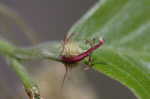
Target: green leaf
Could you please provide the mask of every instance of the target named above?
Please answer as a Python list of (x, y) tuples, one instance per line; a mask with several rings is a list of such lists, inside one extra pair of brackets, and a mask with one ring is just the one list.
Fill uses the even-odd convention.
[(149, 55), (150, 49), (150, 0), (99, 0), (101, 1), (97, 2), (95, 6), (91, 9), (73, 26), (69, 32), (68, 37), (69, 37), (73, 40), (78, 41), (85, 41), (85, 40), (97, 37), (103, 37), (106, 41), (104, 45), (99, 49), (95, 51), (92, 55), (93, 58), (94, 68), (99, 71), (120, 82), (125, 85), (140, 99), (150, 99), (150, 53)]

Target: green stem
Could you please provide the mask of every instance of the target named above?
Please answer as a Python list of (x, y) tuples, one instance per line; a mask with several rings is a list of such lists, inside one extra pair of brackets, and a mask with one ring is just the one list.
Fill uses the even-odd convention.
[(41, 46), (38, 46), (30, 48), (19, 48), (15, 46), (14, 46), (6, 41), (2, 39), (0, 39), (0, 54), (8, 58), (8, 62), (11, 67), (15, 72), (18, 76), (22, 82), (24, 86), (26, 92), (29, 97), (29, 99), (42, 99), (40, 95), (39, 89), (38, 87), (30, 77), (25, 69), (20, 62), (26, 60), (43, 59), (50, 59), (55, 61), (62, 62), (62, 61), (59, 56), (60, 54), (60, 44), (55, 42), (49, 43), (45, 45), (46, 44), (41, 44)]
[(43, 59), (47, 59), (56, 61), (61, 62), (62, 62), (59, 56), (54, 54), (53, 55), (50, 51), (48, 52), (52, 54), (48, 54), (44, 53), (45, 52), (37, 48), (18, 48), (14, 51), (15, 53), (15, 55), (14, 56), (19, 59), (24, 60), (28, 60)]
[(1, 40), (0, 41), (0, 54), (3, 54), (4, 56), (7, 55), (12, 56), (14, 51), (15, 51), (15, 47), (8, 43), (8, 42)]
[[(6, 41), (4, 40), (0, 40), (0, 54), (6, 57), (7, 57), (8, 61), (8, 62), (11, 67), (15, 72), (18, 76), (22, 82), (24, 86), (26, 92), (29, 97), (29, 99), (42, 99), (40, 95), (39, 89), (38, 87), (33, 80), (32, 80), (23, 66), (20, 62), (21, 60), (25, 60), (42, 59), (50, 59), (61, 62), (61, 61), (58, 56), (58, 51), (56, 56), (56, 53), (52, 53), (56, 51), (57, 50), (51, 51), (53, 50), (44, 50), (47, 48), (39, 47), (41, 48), (37, 47), (39, 48), (34, 47), (30, 48), (19, 48), (15, 46), (14, 46)], [(56, 49), (55, 46), (54, 49)], [(59, 49), (58, 47), (57, 49)]]
[(42, 99), (40, 95), (39, 89), (37, 85), (35, 83), (30, 77), (25, 69), (19, 61), (11, 57), (7, 57), (8, 59), (9, 64), (18, 76), (22, 82), (26, 91), (26, 92), (30, 99)]
[(14, 46), (6, 41), (2, 40), (0, 40), (0, 54), (4, 55), (4, 56), (8, 55), (7, 56), (15, 57), (14, 58), (22, 60), (27, 60), (42, 59), (50, 59), (56, 61), (61, 62), (61, 59), (60, 61), (59, 56), (49, 50), (46, 52), (44, 49), (43, 47), (43, 49), (35, 47), (29, 48), (19, 48), (15, 46)]

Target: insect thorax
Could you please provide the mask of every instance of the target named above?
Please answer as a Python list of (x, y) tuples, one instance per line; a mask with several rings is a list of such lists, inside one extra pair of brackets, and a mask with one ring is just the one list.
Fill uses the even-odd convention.
[(61, 52), (62, 56), (68, 57), (71, 57), (76, 56), (83, 52), (84, 51), (80, 48), (78, 43), (71, 41), (68, 42), (63, 45), (62, 54)]

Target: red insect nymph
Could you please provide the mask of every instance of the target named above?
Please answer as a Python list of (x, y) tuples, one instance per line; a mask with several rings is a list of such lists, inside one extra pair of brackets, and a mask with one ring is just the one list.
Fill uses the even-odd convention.
[(102, 45), (103, 45), (104, 41), (102, 38), (101, 40), (99, 40), (98, 44), (97, 44), (90, 48), (86, 51), (78, 55), (69, 57), (65, 56), (61, 56), (62, 61), (65, 63), (70, 63), (68, 64), (76, 63), (82, 60), (86, 57), (88, 56), (94, 51)]

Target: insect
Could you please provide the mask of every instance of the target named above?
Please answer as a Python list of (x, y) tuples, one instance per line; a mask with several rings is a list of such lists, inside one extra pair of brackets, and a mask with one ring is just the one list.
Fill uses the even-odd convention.
[(101, 39), (100, 41), (99, 39), (99, 43), (90, 48), (86, 51), (76, 56), (69, 57), (65, 56), (61, 56), (62, 61), (66, 63), (71, 64), (76, 63), (82, 60), (86, 57), (88, 56), (94, 51), (101, 46), (104, 42), (105, 41)]
[[(68, 73), (72, 68), (73, 66), (74, 68), (75, 64), (79, 63), (81, 61), (85, 58), (89, 56), (89, 63), (91, 60), (91, 56), (90, 56), (92, 52), (93, 52), (102, 45), (103, 45), (105, 41), (101, 38), (98, 43), (93, 45), (92, 43), (91, 46), (91, 47), (85, 51), (82, 50), (77, 43), (74, 42), (69, 39), (64, 39), (63, 43), (62, 48), (61, 56), (60, 57), (63, 62), (64, 62), (66, 70), (66, 72), (63, 79), (63, 83), (64, 85), (64, 81), (66, 77), (68, 74)], [(88, 42), (90, 42), (89, 40)]]

